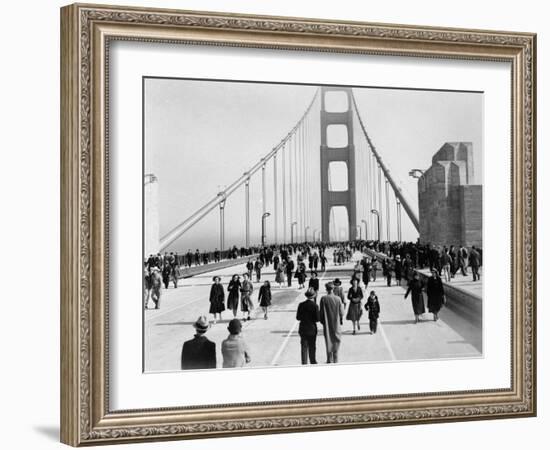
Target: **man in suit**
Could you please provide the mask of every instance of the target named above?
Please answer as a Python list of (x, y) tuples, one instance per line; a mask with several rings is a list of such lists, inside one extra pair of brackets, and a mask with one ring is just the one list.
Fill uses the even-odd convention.
[(196, 331), (194, 338), (184, 342), (181, 355), (181, 370), (191, 370), (216, 368), (216, 344), (208, 339), (205, 334), (210, 327), (210, 324), (205, 316), (200, 316), (193, 325)]
[(308, 355), (310, 364), (317, 364), (316, 355), (317, 322), (319, 322), (319, 308), (314, 300), (316, 296), (316, 291), (312, 288), (310, 288), (305, 292), (306, 300), (299, 304), (298, 306), (296, 318), (300, 322), (298, 331), (301, 339), (301, 361), (304, 366), (308, 363)]

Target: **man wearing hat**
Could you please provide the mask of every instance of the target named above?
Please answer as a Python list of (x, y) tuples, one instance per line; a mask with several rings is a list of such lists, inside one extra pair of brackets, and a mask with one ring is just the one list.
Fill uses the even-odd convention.
[(184, 342), (181, 356), (181, 370), (191, 370), (216, 368), (216, 344), (208, 339), (205, 334), (210, 327), (210, 324), (205, 316), (200, 316), (193, 325), (196, 331), (194, 338)]
[(397, 285), (401, 285), (402, 273), (402, 264), (400, 255), (396, 255), (394, 259), (394, 269), (395, 277)]
[(240, 320), (235, 318), (230, 321), (228, 325), (229, 337), (222, 342), (223, 368), (229, 368), (242, 367), (251, 361), (250, 352), (246, 343), (241, 335), (242, 325)]
[(317, 277), (318, 275), (316, 271), (312, 271), (311, 274), (311, 278), (310, 278), (308, 287), (314, 289), (316, 294), (319, 290), (319, 280)]
[(305, 292), (306, 300), (298, 304), (296, 319), (300, 322), (298, 331), (301, 339), (301, 360), (302, 364), (306, 365), (308, 361), (308, 355), (310, 364), (317, 364), (316, 357), (317, 322), (319, 322), (319, 309), (315, 301), (316, 295), (316, 291), (311, 287)]
[(320, 303), (320, 320), (323, 325), (327, 356), (327, 363), (338, 363), (338, 354), (341, 338), (341, 326), (343, 321), (344, 309), (341, 299), (333, 294), (334, 285), (331, 281), (325, 285), (326, 289), (326, 295), (321, 298)]

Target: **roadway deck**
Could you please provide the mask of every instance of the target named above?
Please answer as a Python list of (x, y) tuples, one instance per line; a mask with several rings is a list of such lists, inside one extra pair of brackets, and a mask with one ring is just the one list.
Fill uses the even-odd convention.
[[(438, 322), (432, 321), (431, 314), (426, 313), (419, 324), (415, 324), (410, 299), (404, 299), (404, 288), (394, 285), (388, 288), (380, 277), (376, 282), (369, 283), (368, 291), (375, 289), (381, 305), (381, 312), (378, 334), (370, 335), (367, 314), (362, 315), (360, 332), (353, 336), (351, 322), (344, 320), (343, 335), (340, 353), (340, 362), (345, 363), (481, 357), (481, 328), (448, 308), (443, 308)], [(193, 323), (200, 314), (208, 315), (210, 286), (213, 275), (220, 275), (225, 288), (232, 274), (245, 272), (243, 264), (180, 280), (178, 289), (171, 288), (163, 291), (161, 310), (145, 309), (144, 328), (145, 336), (144, 371), (168, 371), (179, 370), (182, 343), (194, 335)], [(250, 367), (300, 365), (300, 341), (297, 331), (298, 323), (295, 319), (298, 304), (305, 299), (303, 290), (299, 290), (294, 279), (292, 288), (284, 286), (280, 288), (273, 283), (274, 274), (272, 266), (262, 273), (272, 284), (272, 304), (268, 319), (264, 320), (262, 311), (258, 307), (252, 314), (253, 319), (244, 323), (243, 336), (250, 348), (252, 356)], [(324, 283), (337, 277), (341, 279), (346, 293), (354, 262), (341, 266), (334, 266), (330, 257), (326, 272), (319, 274), (322, 292)], [(217, 344), (218, 367), (222, 367), (221, 343), (228, 335), (227, 324), (232, 317), (232, 312), (224, 311), (223, 320), (212, 326), (206, 335)], [(320, 364), (327, 360), (321, 326), (319, 333), (317, 344), (317, 359)], [(257, 305), (257, 294), (260, 284), (255, 282), (253, 300)]]

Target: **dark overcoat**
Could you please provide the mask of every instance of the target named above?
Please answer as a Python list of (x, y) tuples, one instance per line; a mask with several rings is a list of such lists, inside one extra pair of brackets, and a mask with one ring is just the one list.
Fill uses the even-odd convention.
[(239, 293), (241, 286), (241, 282), (238, 280), (232, 280), (229, 282), (228, 289), (229, 294), (227, 301), (227, 309), (231, 310), (235, 310), (238, 308), (239, 298)]
[(220, 313), (225, 310), (224, 299), (225, 301), (225, 295), (223, 287), (221, 284), (214, 283), (211, 287), (210, 295), (209, 299), (210, 303), (210, 307), (209, 312), (212, 314)]
[(181, 370), (191, 370), (216, 368), (216, 345), (203, 335), (195, 335), (195, 337), (191, 340), (184, 342), (181, 355)]
[(428, 308), (429, 312), (434, 313), (438, 313), (444, 303), (444, 289), (443, 284), (441, 278), (431, 276), (433, 277), (428, 278), (426, 288), (428, 300)]
[(406, 299), (410, 293), (411, 295), (411, 301), (413, 310), (415, 315), (419, 315), (425, 313), (425, 308), (423, 296), (422, 291), (423, 287), (423, 283), (417, 279), (412, 279), (409, 283), (405, 296)]

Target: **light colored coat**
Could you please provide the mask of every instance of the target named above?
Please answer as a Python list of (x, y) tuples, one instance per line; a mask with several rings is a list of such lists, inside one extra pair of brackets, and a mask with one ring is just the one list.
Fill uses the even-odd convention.
[(327, 294), (320, 299), (320, 320), (323, 325), (323, 329), (327, 350), (327, 352), (337, 352), (341, 341), (341, 321), (343, 320), (344, 312), (344, 307), (340, 298), (332, 294)]
[(243, 367), (245, 363), (251, 362), (250, 352), (246, 343), (241, 335), (232, 335), (230, 334), (227, 339), (222, 342), (223, 368)]

